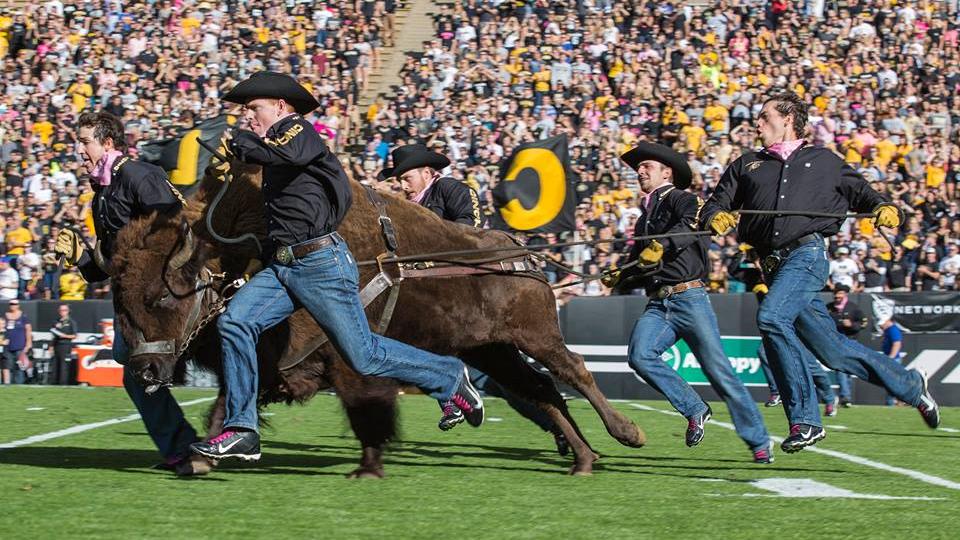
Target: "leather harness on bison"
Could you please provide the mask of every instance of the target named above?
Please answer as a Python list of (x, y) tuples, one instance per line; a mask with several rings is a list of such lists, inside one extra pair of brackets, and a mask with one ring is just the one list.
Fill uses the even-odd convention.
[[(607, 402), (580, 357), (566, 348), (558, 324), (555, 299), (548, 283), (536, 272), (498, 272), (491, 269), (432, 279), (406, 279), (396, 291), (396, 304), (384, 335), (439, 354), (455, 356), (490, 376), (507, 389), (543, 408), (568, 440), (576, 458), (571, 473), (589, 473), (597, 456), (579, 431), (552, 379), (530, 367), (521, 352), (537, 360), (550, 372), (586, 397), (601, 417), (610, 435), (625, 445), (639, 447), (646, 442), (642, 431)], [(220, 292), (231, 287), (231, 278), (243, 275), (257, 255), (252, 247), (218, 243), (203, 224), (211, 202), (224, 181), (208, 175), (182, 211), (172, 216), (155, 215), (131, 222), (119, 235), (111, 265), (116, 291), (115, 303), (120, 330), (137, 354), (130, 363), (144, 384), (168, 384), (181, 354), (187, 352), (200, 364), (221, 376), (220, 342), (215, 324), (197, 324), (217, 317)], [(395, 435), (396, 381), (358, 375), (342, 360), (307, 311), (299, 308), (287, 321), (265, 332), (258, 344), (260, 403), (305, 401), (324, 388), (334, 387), (343, 404), (352, 427), (364, 450), (357, 476), (382, 476), (382, 450)], [(354, 203), (338, 230), (359, 260), (374, 260), (385, 252), (379, 221), (384, 213), (392, 220), (398, 253), (409, 254), (433, 251), (504, 247), (497, 260), (516, 260), (516, 243), (503, 232), (482, 230), (442, 220), (428, 210), (392, 195), (366, 197), (363, 185), (352, 183)], [(259, 167), (233, 163), (234, 180), (214, 211), (211, 222), (216, 233), (235, 236), (250, 232), (265, 237)], [(375, 331), (391, 295), (383, 294), (372, 300), (366, 310)], [(396, 280), (401, 268), (360, 267), (361, 283), (368, 283), (383, 269)], [(209, 432), (219, 433), (223, 417), (223, 395), (211, 410)]]

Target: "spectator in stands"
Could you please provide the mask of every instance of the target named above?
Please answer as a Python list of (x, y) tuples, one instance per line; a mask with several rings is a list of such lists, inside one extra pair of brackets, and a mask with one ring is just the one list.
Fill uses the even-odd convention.
[(75, 266), (71, 266), (59, 278), (60, 300), (84, 300), (87, 288), (87, 284)]
[(947, 245), (947, 252), (945, 258), (940, 262), (939, 271), (941, 275), (941, 283), (943, 290), (960, 290), (958, 286), (957, 277), (960, 272), (960, 245), (955, 241)]
[(0, 300), (10, 300), (18, 298), (20, 280), (19, 275), (11, 266), (9, 257), (0, 257)]
[(882, 258), (880, 249), (876, 246), (870, 246), (868, 251), (869, 255), (863, 262), (864, 273), (863, 292), (867, 293), (882, 292), (885, 290), (885, 286), (887, 271), (887, 264)]
[(26, 381), (28, 374), (32, 369), (32, 364), (28, 356), (32, 346), (32, 327), (26, 315), (21, 311), (18, 299), (11, 299), (8, 304), (7, 310), (4, 316), (4, 342), (2, 379), (4, 384), (22, 384)]
[(922, 257), (917, 265), (913, 280), (915, 289), (919, 291), (933, 291), (940, 290), (941, 278), (941, 273), (939, 270), (938, 256), (937, 249), (932, 246), (928, 246), (923, 249)]
[(836, 251), (836, 259), (830, 262), (828, 287), (829, 286), (834, 290), (840, 290), (841, 287), (845, 288), (847, 292), (854, 290), (858, 285), (858, 276), (860, 269), (856, 261), (849, 257), (850, 251), (849, 247), (841, 246)]

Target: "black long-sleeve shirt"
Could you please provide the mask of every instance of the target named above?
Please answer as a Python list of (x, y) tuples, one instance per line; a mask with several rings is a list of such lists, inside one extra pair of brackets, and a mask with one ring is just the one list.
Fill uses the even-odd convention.
[(240, 130), (230, 142), (230, 149), (241, 162), (263, 166), (262, 183), (268, 234), (273, 243), (280, 246), (294, 245), (335, 231), (352, 203), (352, 195), (349, 181), (341, 164), (311, 125), (298, 114), (292, 114), (276, 122), (262, 139), (252, 131)]
[(461, 223), (479, 228), (481, 225), (479, 199), (475, 191), (465, 184), (449, 177), (439, 179), (432, 185), (420, 204), (433, 212), (442, 219)]
[[(104, 187), (95, 186), (95, 193), (92, 203), (94, 228), (100, 245), (100, 251), (105, 261), (110, 261), (117, 234), (130, 220), (156, 212), (169, 213), (180, 209), (183, 202), (182, 197), (170, 183), (164, 170), (157, 166), (121, 156), (114, 164), (111, 171), (111, 183)], [(97, 265), (91, 252), (85, 251), (78, 263), (78, 268), (86, 282), (98, 282), (108, 279), (109, 275)]]
[[(834, 320), (838, 331), (847, 336), (852, 338), (858, 334), (862, 328), (867, 325), (867, 319), (863, 312), (858, 305), (848, 299), (842, 309), (838, 309), (836, 302), (829, 303), (827, 307), (829, 313)], [(852, 325), (848, 327), (843, 324), (843, 320), (849, 320)]]
[[(708, 237), (691, 235), (658, 239), (664, 248), (663, 265), (659, 271), (649, 276), (639, 275), (643, 272), (635, 266), (625, 270), (621, 276), (622, 288), (639, 285), (651, 293), (661, 287), (704, 278), (707, 272)], [(657, 189), (651, 195), (653, 201), (651, 209), (642, 208), (634, 230), (634, 236), (652, 235), (666, 233), (693, 232), (697, 230), (697, 219), (703, 202), (696, 196), (668, 185)], [(652, 240), (636, 241), (626, 262), (630, 262), (638, 259), (641, 252), (651, 244)]]
[[(700, 221), (701, 228), (708, 228), (711, 220), (719, 211), (752, 210), (803, 210), (834, 213), (844, 213), (851, 209), (860, 212), (871, 212), (879, 205), (885, 202), (856, 171), (828, 149), (811, 146), (802, 146), (785, 161), (766, 151), (746, 153), (731, 164), (723, 174), (714, 193), (704, 206)], [(843, 219), (799, 216), (774, 216), (742, 215), (737, 228), (738, 239), (755, 247), (761, 254), (783, 247), (808, 234), (819, 233), (826, 237), (836, 235)]]

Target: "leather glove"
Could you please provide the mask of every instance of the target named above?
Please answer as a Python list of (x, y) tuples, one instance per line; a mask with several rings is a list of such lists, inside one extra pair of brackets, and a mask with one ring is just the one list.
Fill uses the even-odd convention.
[(222, 136), (219, 143), (218, 150), (221, 154), (228, 158), (228, 162), (222, 162), (218, 157), (212, 157), (206, 171), (210, 175), (218, 178), (223, 176), (229, 172), (231, 167), (230, 162), (235, 157), (233, 153), (230, 149), (229, 143), (231, 138), (227, 131)]
[(658, 241), (653, 240), (648, 247), (641, 251), (639, 255), (639, 259), (642, 264), (647, 265), (658, 263), (662, 259), (664, 252), (664, 247)]
[(749, 252), (752, 248), (751, 244), (746, 243), (740, 243), (738, 246), (738, 250), (744, 253)]
[(724, 235), (729, 231), (737, 226), (737, 219), (735, 215), (729, 212), (721, 211), (714, 215), (710, 222), (711, 229), (718, 235)]
[(890, 227), (892, 228), (900, 226), (901, 222), (900, 212), (895, 206), (888, 204), (881, 204), (873, 210), (874, 219), (877, 226)]
[(54, 252), (61, 255), (66, 264), (70, 266), (75, 266), (79, 262), (84, 250), (80, 236), (73, 229), (64, 229), (59, 232), (55, 245)]
[(752, 292), (756, 294), (762, 294), (767, 295), (765, 294), (769, 293), (769, 289), (767, 285), (763, 283), (759, 283), (753, 287)]
[(603, 272), (601, 279), (601, 283), (605, 286), (612, 289), (619, 283), (621, 275), (621, 271), (615, 265), (611, 265), (611, 267)]

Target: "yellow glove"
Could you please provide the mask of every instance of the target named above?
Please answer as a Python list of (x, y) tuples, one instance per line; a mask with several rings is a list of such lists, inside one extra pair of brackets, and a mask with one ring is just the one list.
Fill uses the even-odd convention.
[(740, 243), (738, 246), (739, 251), (745, 253), (751, 250), (752, 248), (753, 247), (749, 244), (745, 243)]
[(664, 247), (658, 241), (653, 240), (648, 247), (641, 251), (639, 258), (640, 262), (646, 265), (653, 264), (659, 262), (663, 256), (664, 252)]
[(221, 137), (218, 149), (219, 153), (228, 158), (228, 162), (222, 162), (218, 157), (212, 157), (206, 171), (210, 175), (218, 178), (223, 176), (230, 171), (230, 162), (234, 157), (234, 156), (229, 147), (230, 136), (225, 132)]
[(616, 286), (620, 279), (621, 270), (617, 266), (615, 262), (601, 273), (601, 278), (600, 280), (603, 285), (609, 288)]
[(736, 227), (737, 223), (737, 220), (734, 214), (724, 211), (720, 211), (711, 219), (710, 224), (711, 229), (718, 235), (724, 235), (730, 230)]
[(601, 278), (601, 282), (605, 287), (609, 288), (613, 288), (619, 283), (621, 275), (621, 271), (616, 269), (612, 269), (605, 272)]
[(767, 285), (763, 283), (759, 283), (753, 287), (752, 292), (756, 294), (765, 294), (769, 293), (769, 289)]
[(84, 250), (80, 236), (73, 229), (64, 229), (59, 232), (54, 249), (55, 253), (61, 255), (68, 266), (74, 266), (79, 262)]
[(873, 212), (876, 225), (886, 227), (898, 227), (900, 224), (900, 215), (898, 210), (894, 206), (887, 204), (882, 204), (875, 208)]

